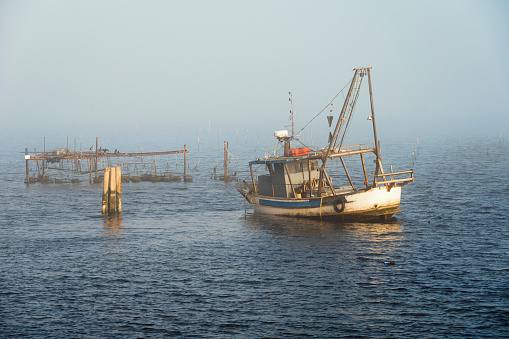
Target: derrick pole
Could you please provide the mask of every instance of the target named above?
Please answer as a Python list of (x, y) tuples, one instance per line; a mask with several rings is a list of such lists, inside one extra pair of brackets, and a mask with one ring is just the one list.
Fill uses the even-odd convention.
[(375, 119), (374, 106), (373, 101), (372, 88), (370, 72), (370, 68), (367, 69), (368, 75), (369, 91), (370, 97), (371, 111), (372, 115), (371, 115), (373, 127), (374, 141), (375, 150), (376, 156), (376, 160), (375, 179), (381, 169), (383, 170), (381, 165), (380, 152), (377, 136)]
[(329, 155), (333, 146), (335, 140), (339, 131), (340, 126), (349, 101), (350, 96), (352, 92), (359, 69), (355, 69), (355, 72), (353, 77), (351, 83), (349, 90), (339, 117), (331, 140), (326, 154), (322, 161), (322, 165), (320, 169), (320, 173), (318, 191), (318, 196), (321, 196), (323, 175), (325, 168), (326, 163)]

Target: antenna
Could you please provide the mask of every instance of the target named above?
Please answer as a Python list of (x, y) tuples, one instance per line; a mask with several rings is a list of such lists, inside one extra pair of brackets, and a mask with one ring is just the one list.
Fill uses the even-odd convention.
[(330, 112), (329, 116), (327, 116), (329, 127), (329, 133), (328, 142), (329, 144), (332, 140), (331, 126), (333, 119), (332, 112), (333, 102), (331, 102), (330, 107)]
[[(293, 102), (292, 93), (290, 92), (288, 92), (289, 96), (290, 96), (289, 99), (291, 107), (290, 111), (290, 115), (292, 131), (291, 138), (295, 137), (294, 136), (294, 119), (293, 106)], [(288, 127), (290, 126), (286, 126), (284, 127)]]

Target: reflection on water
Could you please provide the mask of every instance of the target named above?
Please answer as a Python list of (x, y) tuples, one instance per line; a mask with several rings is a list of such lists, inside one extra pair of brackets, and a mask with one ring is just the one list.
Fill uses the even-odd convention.
[(110, 236), (112, 236), (117, 237), (121, 235), (124, 226), (122, 225), (123, 219), (121, 214), (111, 214), (113, 215), (108, 215), (104, 217), (103, 235), (104, 234)]
[[(309, 219), (262, 215), (254, 213), (247, 215), (245, 221), (246, 227), (259, 233), (264, 237), (270, 235), (266, 242), (275, 244), (286, 253), (284, 261), (290, 256), (298, 258), (302, 265), (308, 266), (323, 265), (324, 258), (328, 258), (334, 262), (338, 258), (342, 258), (341, 269), (347, 271), (354, 271), (362, 267), (372, 267), (375, 273), (384, 268), (386, 262), (393, 262), (397, 265), (403, 264), (402, 251), (408, 239), (402, 222), (382, 223), (339, 223)], [(316, 262), (316, 258), (321, 258), (320, 262)]]
[[(497, 179), (509, 167), (507, 147), (496, 142), (489, 153), (471, 151), (481, 149), (482, 143), (466, 145), (459, 149), (451, 142), (427, 147), (422, 143), (415, 171), (418, 180), (405, 188), (398, 223), (345, 223), (254, 214), (248, 205), (246, 218), (242, 198), (231, 184), (210, 180), (211, 169), (217, 160), (215, 152), (200, 152), (200, 169), (193, 171), (193, 183), (131, 183), (123, 185), (124, 214), (104, 217), (100, 214), (101, 185), (32, 185), (26, 190), (23, 183), (24, 161), (10, 167), (0, 165), (5, 176), (0, 221), (0, 278), (2, 309), (0, 313), (0, 337), (40, 336), (57, 337), (212, 337), (403, 337), (507, 337), (508, 262), (507, 192)], [(251, 157), (253, 152), (236, 152), (233, 144), (230, 151)], [(465, 182), (469, 182), (469, 194), (463, 194)], [(167, 143), (166, 133), (160, 144)]]
[(267, 230), (278, 233), (295, 236), (314, 237), (320, 237), (329, 236), (331, 232), (336, 233), (344, 233), (353, 232), (368, 238), (374, 241), (381, 241), (377, 237), (381, 235), (385, 235), (390, 234), (394, 236), (403, 231), (403, 222), (395, 221), (387, 223), (365, 223), (359, 222), (343, 223), (314, 219), (266, 215), (254, 213), (248, 213), (245, 218), (247, 227), (257, 230)]
[(295, 236), (316, 237), (320, 237), (324, 236), (323, 232), (332, 229), (340, 229), (342, 226), (331, 222), (311, 219), (267, 215), (255, 213), (248, 213), (246, 216), (246, 225), (250, 228), (257, 230), (266, 230), (281, 234), (285, 234)]

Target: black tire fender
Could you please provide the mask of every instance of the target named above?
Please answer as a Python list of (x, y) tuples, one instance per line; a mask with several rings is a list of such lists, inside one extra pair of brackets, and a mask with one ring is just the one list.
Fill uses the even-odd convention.
[(334, 210), (338, 213), (340, 213), (344, 211), (345, 207), (345, 200), (344, 198), (340, 198), (336, 200), (335, 200), (333, 204)]

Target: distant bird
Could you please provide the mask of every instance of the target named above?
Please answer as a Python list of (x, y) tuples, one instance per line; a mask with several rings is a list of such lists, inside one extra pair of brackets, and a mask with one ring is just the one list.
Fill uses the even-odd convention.
[(89, 150), (92, 151), (94, 148), (93, 144)]

